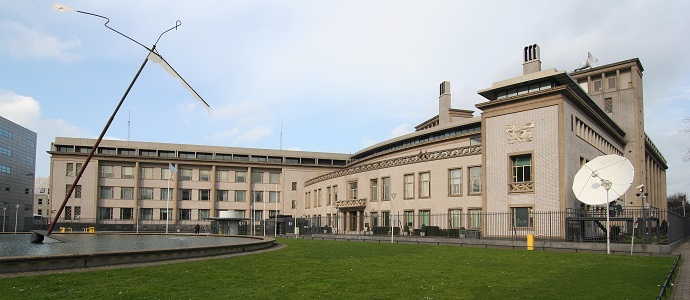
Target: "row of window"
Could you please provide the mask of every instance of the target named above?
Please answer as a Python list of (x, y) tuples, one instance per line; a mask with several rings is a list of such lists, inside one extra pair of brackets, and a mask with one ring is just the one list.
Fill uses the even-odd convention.
[(10, 131), (0, 127), (0, 136), (2, 136), (11, 139), (13, 138), (13, 133)]
[[(179, 209), (176, 218), (173, 215), (173, 209), (159, 208), (161, 209), (147, 208), (140, 208), (140, 220), (166, 220), (170, 217), (170, 219), (183, 220), (193, 220), (193, 209)], [(122, 220), (134, 220), (134, 208), (123, 208), (101, 207), (98, 212), (98, 219), (103, 220), (110, 220), (115, 219), (114, 211), (120, 210), (117, 219)], [(197, 209), (196, 220), (204, 220), (210, 218), (210, 209)], [(263, 211), (259, 210), (256, 210), (253, 217), (257, 220), (263, 220)], [(275, 210), (267, 210), (269, 218), (279, 214), (279, 211)], [(243, 218), (246, 214), (246, 210), (234, 210), (240, 214)], [(158, 210), (158, 218), (154, 219), (154, 210)], [(223, 210), (216, 210), (216, 217), (218, 217)]]
[[(101, 165), (99, 172), (99, 177), (104, 178), (114, 178), (119, 175), (119, 178), (130, 179), (134, 178), (134, 166), (119, 166), (120, 174), (115, 174), (118, 167), (110, 165)], [(181, 168), (177, 171), (178, 179), (182, 181), (189, 181), (193, 180), (202, 181), (211, 181), (211, 170), (207, 169), (200, 169), (195, 172), (193, 169)], [(172, 172), (170, 168), (140, 167), (140, 179), (158, 179), (167, 180), (171, 179)], [(221, 182), (247, 182), (247, 171), (216, 170), (216, 181)], [(264, 172), (258, 171), (252, 171), (251, 176), (251, 183), (265, 183)], [(267, 184), (280, 184), (280, 173), (273, 172), (269, 172)], [(71, 163), (67, 163), (67, 167), (66, 176), (74, 176), (74, 170)], [(154, 176), (156, 170), (160, 170), (160, 177)], [(193, 173), (197, 173), (199, 177), (194, 177)], [(77, 163), (77, 168), (80, 168), (81, 164)]]
[[(119, 195), (114, 194), (118, 188), (110, 186), (99, 186), (98, 199), (111, 199), (134, 200), (134, 187), (119, 187), (119, 191)], [(155, 188), (143, 187), (139, 187), (139, 200), (152, 200), (156, 199), (165, 200), (172, 200), (173, 188), (160, 188), (158, 194), (154, 195)], [(187, 200), (210, 201), (212, 196), (212, 191), (209, 189), (202, 189), (196, 190), (179, 188), (178, 191), (178, 200)], [(219, 201), (246, 202), (247, 198), (247, 190), (236, 190), (232, 191), (226, 190), (216, 190), (215, 201)], [(280, 191), (253, 191), (251, 195), (254, 202), (264, 202), (264, 192), (268, 193), (268, 203), (280, 203)], [(76, 198), (81, 198), (81, 189), (79, 189), (78, 197), (75, 195)], [(232, 194), (235, 196), (232, 199), (228, 196)], [(197, 197), (193, 198), (194, 193)]]

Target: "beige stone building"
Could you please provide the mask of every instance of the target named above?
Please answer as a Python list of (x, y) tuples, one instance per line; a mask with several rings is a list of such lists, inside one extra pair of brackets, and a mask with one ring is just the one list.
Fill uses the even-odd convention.
[[(648, 197), (637, 197), (633, 188), (616, 202), (627, 208), (666, 208), (665, 160), (644, 131), (641, 62), (636, 59), (570, 72), (553, 69), (541, 70), (539, 46), (531, 45), (524, 48), (523, 75), (497, 82), (478, 92), (485, 100), (475, 105), (478, 111), (451, 108), (450, 82), (440, 84), (439, 114), (420, 124), (414, 132), (382, 142), (352, 154), (323, 153), (103, 140), (62, 216), (65, 222), (88, 218), (92, 224), (116, 224), (115, 230), (130, 230), (137, 227), (160, 231), (169, 212), (175, 227), (185, 229), (208, 217), (218, 216), (218, 211), (236, 211), (247, 218), (259, 220), (278, 214), (309, 219), (311, 227), (343, 233), (378, 233), (377, 228), (396, 227), (396, 232), (434, 226), (444, 229), (463, 228), (481, 230), (485, 236), (504, 235), (506, 231), (537, 232), (548, 229), (550, 235), (565, 237), (565, 219), (543, 221), (535, 217), (536, 212), (566, 212), (593, 209), (580, 203), (572, 191), (572, 179), (583, 164), (601, 155), (614, 154), (626, 156), (635, 168), (633, 187), (644, 183)], [(51, 190), (62, 196), (95, 141), (90, 139), (56, 138), (51, 150)], [(505, 221), (490, 221), (490, 214), (506, 216)], [(170, 162), (179, 172), (170, 180)]]

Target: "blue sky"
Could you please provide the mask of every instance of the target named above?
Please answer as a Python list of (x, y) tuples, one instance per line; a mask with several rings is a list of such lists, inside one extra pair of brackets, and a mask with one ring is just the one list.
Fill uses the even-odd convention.
[[(243, 147), (351, 153), (378, 142), (412, 131), (414, 126), (437, 114), (439, 82), (450, 80), (454, 108), (476, 110), (475, 104), (485, 101), (476, 92), (489, 86), (494, 82), (522, 74), (522, 47), (536, 42), (541, 48), (542, 68), (573, 71), (591, 51), (601, 65), (638, 57), (644, 67), (645, 130), (669, 162), (668, 194), (690, 190), (689, 163), (681, 159), (690, 146), (690, 133), (681, 132), (690, 125), (683, 121), (690, 116), (690, 22), (688, 1), (616, 1), (603, 4), (599, 1), (499, 1), (273, 1), (81, 1), (71, 0), (58, 3), (111, 18), (109, 25), (150, 47), (162, 32), (180, 20), (183, 26), (164, 35), (157, 46), (160, 53), (214, 109), (210, 115), (183, 87), (156, 64), (147, 64), (106, 136), (111, 139)], [(56, 136), (97, 137), (148, 51), (104, 27), (102, 19), (78, 13), (59, 13), (51, 8), (53, 2), (0, 0), (0, 115), (38, 133), (37, 176), (49, 176), (49, 156), (45, 153)]]

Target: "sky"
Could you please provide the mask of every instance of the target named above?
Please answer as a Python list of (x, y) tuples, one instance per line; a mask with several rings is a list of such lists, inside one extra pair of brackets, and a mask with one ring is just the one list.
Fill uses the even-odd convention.
[[(164, 31), (181, 21), (181, 26), (164, 34), (155, 46), (163, 58), (212, 106), (211, 114), (175, 79), (151, 61), (145, 66), (107, 133), (106, 139), (342, 153), (354, 153), (373, 144), (413, 131), (415, 126), (438, 113), (438, 85), (443, 81), (451, 81), (452, 108), (475, 110), (475, 116), (481, 115), (475, 104), (486, 101), (476, 93), (497, 81), (522, 75), (522, 51), (525, 45), (539, 44), (543, 69), (574, 70), (591, 52), (602, 65), (639, 57), (644, 68), (644, 103), (646, 132), (667, 160), (668, 194), (690, 190), (689, 162), (682, 161), (690, 146), (690, 121), (690, 17), (690, 1), (517, 1), (363, 1), (279, 0), (251, 1), (106, 0), (98, 1), (67, 0), (58, 3), (83, 11), (109, 17), (108, 25), (150, 48)], [(97, 138), (149, 51), (103, 26), (104, 19), (75, 12), (56, 12), (49, 1), (0, 0), (0, 115), (38, 133), (36, 176), (49, 177), (49, 146), (56, 136)]]

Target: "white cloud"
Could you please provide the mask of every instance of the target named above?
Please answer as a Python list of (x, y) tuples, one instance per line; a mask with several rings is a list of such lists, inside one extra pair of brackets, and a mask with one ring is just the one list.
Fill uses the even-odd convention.
[(391, 132), (389, 138), (392, 138), (404, 135), (410, 133), (414, 131), (414, 129), (410, 127), (410, 125), (403, 123), (394, 128)]
[(20, 23), (12, 21), (0, 21), (0, 43), (4, 47), (0, 47), (0, 51), (4, 50), (9, 56), (17, 58), (40, 58), (57, 59), (64, 62), (69, 62), (77, 60), (78, 56), (71, 52), (81, 44), (78, 39), (64, 40), (36, 29), (30, 28)]

